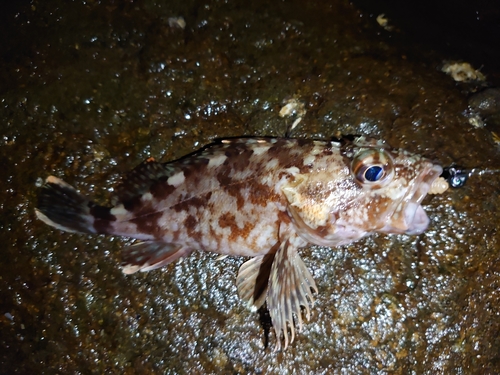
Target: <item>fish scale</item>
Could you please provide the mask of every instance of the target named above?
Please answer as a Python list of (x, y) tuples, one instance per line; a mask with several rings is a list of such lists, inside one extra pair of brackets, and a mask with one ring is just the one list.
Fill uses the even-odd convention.
[(357, 137), (340, 141), (319, 141), (302, 139), (260, 138), (243, 138), (222, 140), (186, 157), (167, 163), (161, 163), (148, 159), (124, 177), (113, 198), (111, 207), (98, 206), (57, 177), (49, 176), (41, 190), (36, 215), (44, 222), (61, 230), (124, 236), (137, 239), (137, 243), (124, 249), (122, 267), (125, 274), (159, 268), (198, 249), (226, 255), (251, 257), (241, 268), (236, 281), (240, 296), (250, 307), (259, 308), (266, 300), (277, 337), (277, 349), (281, 348), (283, 338), (285, 350), (295, 337), (294, 315), (297, 319), (299, 331), (302, 326), (302, 305), (309, 317), (313, 300), (312, 293), (318, 290), (310, 273), (299, 255), (299, 250), (312, 244), (333, 247), (352, 242), (375, 232), (417, 234), (427, 229), (429, 220), (420, 204), (442, 171), (441, 167), (418, 155), (390, 147), (379, 141), (363, 137)]

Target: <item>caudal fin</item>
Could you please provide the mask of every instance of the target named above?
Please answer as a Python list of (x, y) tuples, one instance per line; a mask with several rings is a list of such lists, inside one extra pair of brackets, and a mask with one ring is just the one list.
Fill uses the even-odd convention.
[(70, 232), (91, 233), (108, 233), (109, 226), (110, 222), (116, 220), (114, 216), (110, 214), (110, 208), (98, 206), (75, 190), (74, 188), (57, 177), (50, 176), (46, 179), (39, 196), (38, 207), (35, 211), (38, 218), (45, 223), (58, 229)]

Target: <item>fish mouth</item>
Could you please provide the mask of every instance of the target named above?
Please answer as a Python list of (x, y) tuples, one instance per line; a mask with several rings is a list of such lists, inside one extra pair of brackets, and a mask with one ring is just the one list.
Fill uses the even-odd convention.
[(427, 229), (430, 220), (421, 205), (421, 203), (430, 190), (433, 183), (442, 173), (442, 168), (441, 166), (428, 163), (424, 170), (413, 184), (413, 188), (406, 195), (403, 200), (398, 206), (389, 223), (384, 227), (382, 231), (388, 233), (393, 233), (413, 235), (421, 234)]

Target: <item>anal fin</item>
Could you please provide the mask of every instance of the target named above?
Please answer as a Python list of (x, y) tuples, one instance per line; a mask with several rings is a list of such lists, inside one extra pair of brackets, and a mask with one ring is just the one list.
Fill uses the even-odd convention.
[[(275, 256), (270, 275), (267, 296), (267, 304), (277, 338), (277, 345), (275, 350), (281, 350), (281, 332), (283, 332), (284, 338), (284, 349), (286, 349), (289, 343), (293, 342), (295, 335), (295, 330), (293, 318), (294, 313), (298, 320), (298, 327), (299, 333), (302, 328), (303, 322), (302, 317), (301, 306), (305, 307), (307, 321), (310, 317), (310, 306), (314, 302), (312, 291), (318, 292), (316, 285), (312, 276), (300, 257), (297, 252), (297, 247), (288, 239), (282, 242)], [(288, 332), (288, 325), (290, 328), (291, 336), (289, 341)]]
[(145, 242), (139, 242), (125, 248), (123, 252), (122, 269), (123, 273), (130, 274), (140, 271), (150, 271), (164, 266), (180, 258), (189, 254), (192, 250), (183, 246), (159, 241), (147, 241)]

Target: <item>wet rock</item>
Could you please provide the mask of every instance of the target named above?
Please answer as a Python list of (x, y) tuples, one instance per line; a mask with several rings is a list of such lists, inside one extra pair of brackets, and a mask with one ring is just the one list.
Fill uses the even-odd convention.
[(469, 104), (470, 108), (478, 113), (482, 116), (486, 117), (500, 113), (500, 89), (496, 88), (490, 88), (483, 91), (479, 92), (475, 94), (469, 98)]
[[(268, 349), (260, 314), (247, 311), (238, 298), (235, 283), (236, 272), (244, 259), (230, 257), (219, 262), (214, 255), (195, 253), (188, 258), (157, 271), (125, 277), (119, 269), (121, 248), (129, 243), (126, 239), (70, 234), (50, 229), (34, 218), (38, 179), (54, 174), (105, 204), (121, 176), (148, 157), (168, 161), (198, 149), (216, 138), (241, 135), (284, 135), (293, 119), (278, 116), (284, 100), (292, 97), (305, 104), (306, 112), (292, 136), (324, 139), (340, 133), (369, 134), (450, 165), (452, 161), (467, 167), (493, 166), (500, 156), (487, 128), (464, 127), (465, 99), (435, 67), (444, 59), (407, 43), (398, 44), (396, 32), (386, 33), (369, 14), (361, 14), (348, 1), (188, 1), (107, 3), (88, 1), (60, 2), (32, 2), (12, 27), (12, 45), (3, 51), (0, 96), (1, 159), (0, 232), (3, 246), (0, 264), (0, 359), (3, 373), (232, 374), (346, 373), (375, 374), (467, 373), (496, 374), (500, 366), (500, 269), (500, 204), (498, 175), (472, 176), (463, 189), (449, 190), (424, 202), (430, 215), (431, 229), (418, 237), (381, 235), (335, 249), (315, 247), (300, 253), (320, 288), (310, 319), (287, 352), (273, 353), (275, 338), (271, 330)], [(185, 29), (170, 27), (171, 17), (184, 17)], [(493, 109), (491, 98), (477, 101)]]

